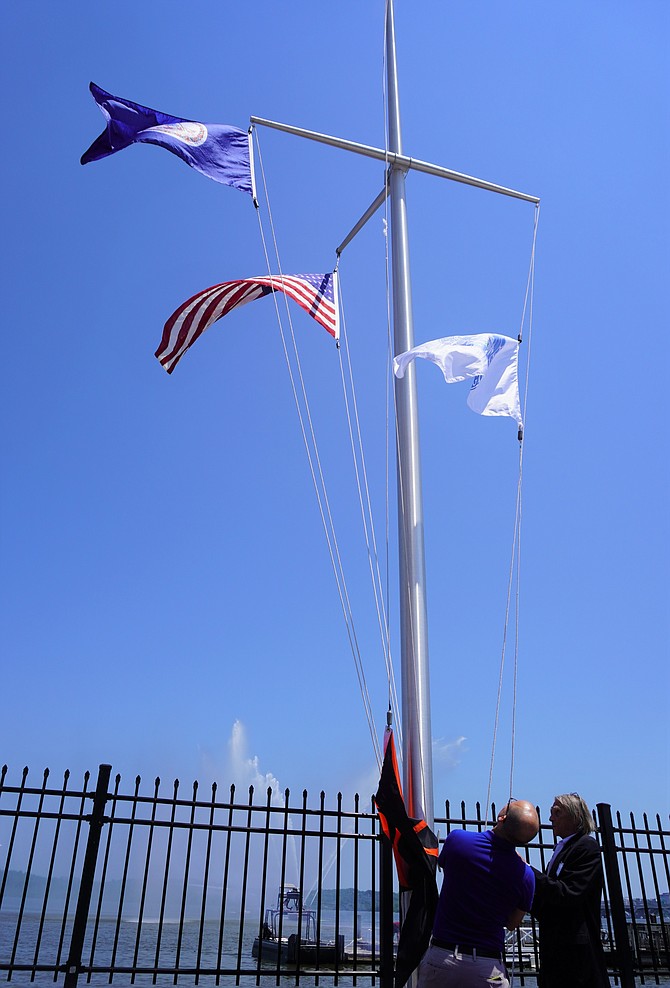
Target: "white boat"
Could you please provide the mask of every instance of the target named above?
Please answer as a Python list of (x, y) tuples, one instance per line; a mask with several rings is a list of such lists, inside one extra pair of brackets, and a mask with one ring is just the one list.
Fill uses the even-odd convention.
[[(381, 958), (381, 950), (379, 930), (374, 937), (371, 928), (345, 943), (346, 961), (356, 964), (360, 962), (378, 963)], [(393, 921), (393, 953), (396, 954), (400, 935), (400, 921)]]
[(326, 966), (343, 963), (345, 959), (345, 937), (341, 933), (335, 938), (319, 938), (316, 911), (304, 907), (301, 890), (293, 884), (285, 884), (278, 892), (276, 907), (266, 909), (262, 929), (253, 942), (252, 955), (263, 963), (284, 963), (305, 966)]

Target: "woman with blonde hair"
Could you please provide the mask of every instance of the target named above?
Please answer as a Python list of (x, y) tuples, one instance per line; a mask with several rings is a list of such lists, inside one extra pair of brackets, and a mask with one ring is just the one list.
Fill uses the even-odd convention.
[(531, 913), (539, 924), (539, 946), (540, 968), (538, 974), (538, 988), (609, 988), (610, 983), (607, 974), (601, 937), (601, 898), (603, 886), (603, 872), (600, 848), (591, 835), (596, 830), (592, 814), (582, 797), (575, 792), (555, 797), (550, 813), (550, 820), (557, 845), (544, 873), (535, 869), (536, 887)]

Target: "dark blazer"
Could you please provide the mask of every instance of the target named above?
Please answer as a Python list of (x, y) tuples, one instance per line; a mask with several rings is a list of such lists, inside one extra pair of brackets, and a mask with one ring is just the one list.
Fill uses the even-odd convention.
[(552, 862), (546, 874), (535, 870), (536, 888), (531, 914), (538, 922), (540, 967), (538, 982), (539, 988), (564, 988), (568, 986), (583, 988), (609, 988), (601, 938), (601, 897), (603, 885), (603, 873), (600, 848), (591, 836), (575, 835), (561, 849)]

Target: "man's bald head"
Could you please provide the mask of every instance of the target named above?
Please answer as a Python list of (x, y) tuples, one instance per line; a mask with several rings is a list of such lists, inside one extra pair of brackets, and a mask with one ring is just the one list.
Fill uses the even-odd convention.
[(498, 815), (498, 821), (493, 830), (496, 834), (516, 846), (528, 844), (537, 834), (539, 829), (539, 819), (536, 809), (530, 802), (523, 800), (514, 800), (505, 805)]

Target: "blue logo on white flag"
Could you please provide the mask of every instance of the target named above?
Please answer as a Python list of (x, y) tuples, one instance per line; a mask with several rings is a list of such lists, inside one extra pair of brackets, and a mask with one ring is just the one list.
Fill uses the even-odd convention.
[[(495, 356), (506, 344), (506, 338), (499, 336), (489, 336), (485, 349), (485, 355), (489, 368)], [(480, 383), (484, 375), (480, 374), (474, 378), (470, 391), (474, 391)]]

